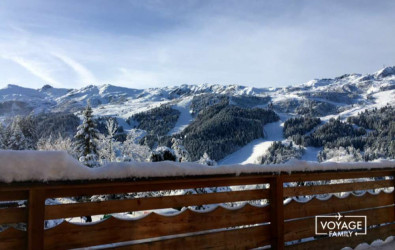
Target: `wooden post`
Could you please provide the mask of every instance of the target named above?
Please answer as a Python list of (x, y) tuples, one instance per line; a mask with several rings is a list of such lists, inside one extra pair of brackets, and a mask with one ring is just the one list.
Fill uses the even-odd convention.
[(282, 175), (277, 175), (279, 176), (275, 176), (271, 179), (270, 186), (270, 196), (271, 218), (271, 248), (274, 249), (284, 249), (284, 215), (283, 192), (283, 184)]
[[(393, 186), (394, 190), (392, 191), (393, 195), (393, 201), (395, 204), (395, 171), (393, 177), (392, 175), (393, 179)], [(395, 206), (393, 210), (394, 216), (395, 218)]]
[(29, 190), (28, 211), (28, 223), (27, 227), (28, 239), (28, 249), (33, 250), (39, 250), (44, 248), (44, 233), (45, 199), (45, 191), (42, 189), (33, 189), (35, 188)]

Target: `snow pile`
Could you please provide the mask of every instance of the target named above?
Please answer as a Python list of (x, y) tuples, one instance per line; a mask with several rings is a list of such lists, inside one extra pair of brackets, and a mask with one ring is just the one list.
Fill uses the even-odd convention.
[(65, 151), (22, 151), (0, 150), (0, 181), (7, 182), (18, 181), (39, 180), (43, 181), (47, 180), (66, 179), (77, 179), (81, 176), (85, 176), (89, 175), (90, 169), (81, 165), (78, 161), (73, 158)]
[(195, 163), (180, 163), (167, 161), (147, 163), (148, 162), (136, 162), (110, 163), (102, 167), (94, 168), (89, 168), (82, 165), (76, 160), (63, 151), (0, 151), (0, 182), (28, 181), (73, 180), (98, 179), (109, 179), (139, 177), (162, 177), (202, 175), (225, 174), (233, 174), (238, 175), (242, 173), (273, 173), (299, 171), (362, 169), (387, 168), (395, 168), (395, 160), (380, 160), (372, 162), (340, 163), (329, 162), (318, 164), (320, 163), (293, 160), (283, 164), (269, 165), (255, 165), (251, 164), (241, 165), (213, 166), (208, 166)]

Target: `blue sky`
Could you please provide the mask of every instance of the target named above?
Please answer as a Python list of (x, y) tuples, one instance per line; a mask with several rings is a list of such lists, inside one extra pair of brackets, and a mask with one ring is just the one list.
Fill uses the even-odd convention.
[(315, 78), (340, 76), (345, 73), (371, 73), (386, 65), (395, 65), (395, 1), (302, 1), (276, 1), (196, 0), (171, 1), (149, 0), (69, 0), (65, 1), (43, 0), (1, 0), (0, 5), (0, 87), (12, 84), (38, 88), (45, 84), (61, 87), (75, 88), (93, 84), (111, 84), (135, 88), (157, 87), (171, 85), (212, 83), (225, 84), (237, 84), (260, 87), (279, 86), (302, 83)]

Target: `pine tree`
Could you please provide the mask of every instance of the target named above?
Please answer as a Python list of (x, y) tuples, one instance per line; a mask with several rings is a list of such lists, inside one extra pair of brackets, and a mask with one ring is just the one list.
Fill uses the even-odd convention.
[(183, 144), (182, 140), (174, 138), (172, 140), (172, 148), (174, 151), (177, 157), (177, 161), (182, 162), (190, 162), (191, 160), (190, 154), (189, 153), (182, 144)]
[(24, 150), (28, 148), (28, 145), (25, 137), (18, 123), (14, 121), (11, 125), (9, 132), (9, 136), (6, 143), (7, 144), (7, 148), (13, 150)]
[(16, 120), (25, 138), (26, 142), (26, 149), (30, 149), (35, 150), (36, 148), (37, 143), (38, 139), (37, 131), (36, 129), (37, 125), (33, 117), (34, 116), (28, 115), (30, 116), (22, 117), (18, 117)]
[(96, 167), (98, 164), (98, 150), (97, 141), (99, 138), (99, 132), (96, 128), (96, 125), (93, 119), (92, 114), (92, 110), (89, 103), (83, 113), (83, 121), (81, 125), (77, 127), (77, 132), (75, 136), (75, 149), (80, 161), (84, 164), (89, 167)]
[(216, 166), (217, 164), (218, 163), (214, 160), (210, 159), (210, 158), (206, 151), (200, 159), (199, 159), (198, 163), (201, 164), (211, 166)]
[(178, 159), (173, 149), (169, 148), (165, 146), (162, 146), (155, 149), (155, 150), (151, 152), (151, 154), (149, 158), (149, 161), (153, 162), (168, 161), (178, 161)]

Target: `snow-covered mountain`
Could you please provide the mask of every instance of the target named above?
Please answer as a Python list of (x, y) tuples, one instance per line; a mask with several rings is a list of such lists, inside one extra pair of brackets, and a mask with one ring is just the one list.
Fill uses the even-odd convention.
[[(363, 75), (359, 74), (347, 74), (331, 79), (315, 79), (303, 84), (279, 88), (258, 88), (235, 85), (212, 85), (208, 84), (196, 85), (186, 85), (145, 89), (135, 89), (115, 86), (109, 84), (98, 86), (92, 85), (77, 89), (66, 89), (56, 88), (46, 85), (40, 89), (34, 89), (11, 85), (0, 90), (0, 118), (4, 119), (18, 115), (36, 114), (44, 112), (60, 112), (73, 113), (79, 115), (81, 110), (89, 103), (93, 108), (95, 116), (110, 116), (117, 117), (119, 122), (126, 130), (130, 129), (130, 121), (126, 124), (126, 120), (135, 114), (166, 104), (181, 112), (174, 128), (170, 129), (169, 135), (179, 133), (191, 123), (202, 109), (199, 105), (208, 105), (216, 102), (223, 97), (229, 98), (229, 104), (251, 109), (255, 107), (265, 108), (270, 106), (280, 117), (280, 122), (265, 126), (265, 139), (255, 140), (222, 160), (226, 163), (250, 163), (256, 160), (257, 150), (264, 151), (273, 140), (285, 140), (278, 136), (283, 122), (290, 117), (309, 113), (326, 121), (333, 117), (345, 118), (367, 109), (379, 108), (388, 104), (395, 105), (395, 66), (384, 68), (372, 74)], [(197, 101), (192, 101), (199, 96), (207, 96)], [(309, 159), (308, 148), (304, 158)], [(311, 149), (315, 155), (317, 150)]]
[[(140, 106), (153, 107), (157, 104), (168, 102), (177, 102), (185, 98), (205, 93), (233, 96), (270, 96), (274, 105), (280, 108), (286, 103), (293, 102), (297, 104), (302, 104), (307, 100), (311, 100), (341, 107), (345, 110), (356, 105), (364, 106), (375, 104), (379, 105), (393, 102), (395, 85), (395, 66), (382, 69), (375, 73), (366, 75), (354, 74), (349, 74), (331, 79), (317, 79), (298, 85), (281, 88), (258, 88), (235, 85), (212, 85), (208, 84), (196, 85), (185, 85), (159, 88), (141, 89), (134, 89), (114, 86), (109, 84), (98, 86), (92, 85), (77, 89), (64, 89), (56, 88), (46, 85), (40, 89), (34, 89), (22, 87), (15, 85), (10, 85), (0, 90), (0, 104), (11, 102), (33, 112), (52, 111), (76, 112), (84, 107), (89, 101), (95, 109), (96, 114), (101, 114), (101, 109), (105, 115), (114, 115), (126, 118), (132, 114), (133, 110), (140, 111)], [(9, 109), (2, 109), (1, 116), (16, 115), (15, 105)], [(292, 113), (291, 109), (284, 113)]]

